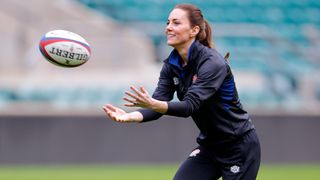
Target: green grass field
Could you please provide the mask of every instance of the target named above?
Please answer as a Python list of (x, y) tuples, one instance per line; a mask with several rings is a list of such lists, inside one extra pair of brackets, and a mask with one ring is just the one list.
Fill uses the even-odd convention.
[[(66, 166), (0, 166), (0, 180), (170, 180), (178, 167), (178, 165), (161, 165), (151, 164), (149, 165), (96, 165)], [(288, 179), (292, 180), (311, 179), (320, 179), (320, 164), (310, 165), (262, 165), (258, 176), (258, 180), (279, 180)]]

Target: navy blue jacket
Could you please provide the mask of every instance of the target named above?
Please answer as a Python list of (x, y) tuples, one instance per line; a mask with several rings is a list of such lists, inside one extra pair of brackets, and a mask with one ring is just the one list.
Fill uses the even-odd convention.
[[(209, 48), (196, 41), (191, 46), (189, 52), (187, 65), (182, 67), (181, 62), (181, 58), (177, 51), (173, 50), (169, 57), (165, 60), (160, 75), (159, 81), (156, 89), (152, 97), (156, 99), (168, 102), (168, 109), (166, 115), (182, 117), (187, 117), (191, 116), (199, 129), (200, 133), (197, 139), (198, 143), (205, 146), (218, 146), (225, 145), (237, 139), (254, 127), (247, 112), (243, 109), (239, 99), (233, 76), (230, 68), (227, 62), (215, 49)], [(160, 118), (163, 114), (147, 109), (140, 110), (143, 116), (143, 122), (154, 120)], [(177, 96), (180, 101), (172, 101), (175, 92), (177, 92)]]

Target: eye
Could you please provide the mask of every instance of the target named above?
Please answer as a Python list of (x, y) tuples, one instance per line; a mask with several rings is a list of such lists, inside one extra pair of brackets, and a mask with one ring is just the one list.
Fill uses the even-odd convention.
[(175, 25), (178, 25), (182, 23), (178, 21), (173, 21), (174, 26)]
[(177, 20), (171, 20), (173, 21), (168, 20), (166, 23), (167, 27), (169, 24), (176, 25), (174, 26), (181, 24), (181, 22)]

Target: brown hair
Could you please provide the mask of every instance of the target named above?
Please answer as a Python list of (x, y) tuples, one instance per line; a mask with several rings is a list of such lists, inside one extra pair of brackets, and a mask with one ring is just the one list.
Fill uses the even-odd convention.
[(212, 41), (212, 31), (210, 26), (207, 20), (205, 20), (200, 9), (197, 7), (191, 4), (179, 4), (175, 6), (174, 9), (181, 9), (187, 12), (189, 21), (190, 21), (192, 27), (197, 26), (201, 27), (200, 28), (200, 30), (196, 38), (200, 43), (210, 48), (213, 48), (214, 46), (213, 42)]

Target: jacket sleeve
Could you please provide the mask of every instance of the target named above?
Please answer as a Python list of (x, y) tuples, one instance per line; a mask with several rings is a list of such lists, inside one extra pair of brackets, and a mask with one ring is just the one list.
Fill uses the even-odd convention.
[[(164, 64), (162, 68), (157, 86), (152, 96), (155, 99), (163, 101), (171, 101), (173, 98), (173, 94), (174, 96), (175, 89), (171, 73), (169, 68), (167, 64)], [(159, 113), (149, 109), (143, 108), (145, 109), (141, 109), (137, 110), (143, 115), (143, 121), (141, 122), (146, 122), (158, 119), (164, 114), (160, 113)]]
[(227, 74), (227, 65), (224, 60), (219, 57), (214, 57), (220, 59), (213, 59), (207, 58), (209, 59), (203, 61), (203, 63), (199, 64), (196, 81), (189, 87), (187, 92), (182, 101), (178, 102), (168, 102), (168, 110), (166, 114), (176, 116), (183, 117), (187, 117), (191, 115), (200, 108), (201, 104), (206, 100), (213, 96), (217, 91), (223, 82)]

